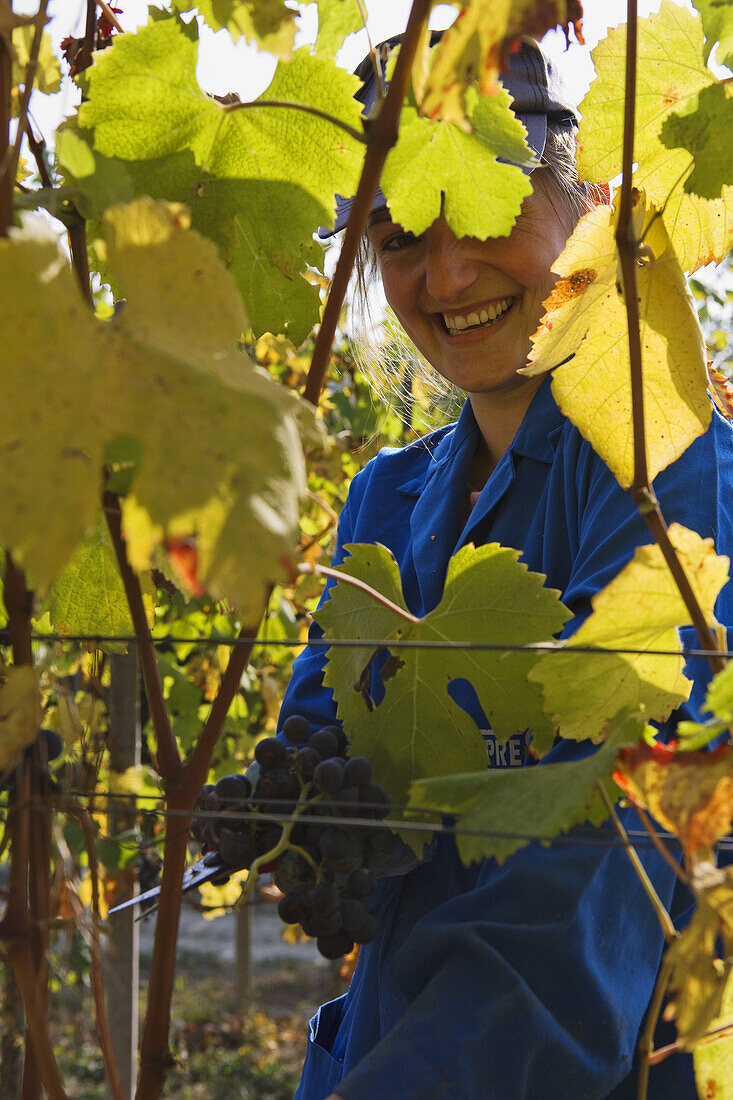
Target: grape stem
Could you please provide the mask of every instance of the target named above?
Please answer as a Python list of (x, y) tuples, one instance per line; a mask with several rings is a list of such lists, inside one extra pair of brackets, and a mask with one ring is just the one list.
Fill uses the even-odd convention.
[(301, 111), (315, 116), (332, 124), (345, 132), (359, 143), (366, 144), (368, 140), (363, 130), (358, 130), (342, 120), (314, 106), (294, 101), (274, 100), (254, 100), (256, 101), (237, 102), (225, 105), (222, 109), (227, 113), (247, 109), (283, 108)]
[(313, 563), (301, 563), (297, 568), (300, 573), (311, 573), (317, 576), (324, 576), (352, 586), (368, 595), (378, 603), (413, 625), (418, 624), (421, 620), (405, 609), (396, 604), (365, 582), (342, 571)]

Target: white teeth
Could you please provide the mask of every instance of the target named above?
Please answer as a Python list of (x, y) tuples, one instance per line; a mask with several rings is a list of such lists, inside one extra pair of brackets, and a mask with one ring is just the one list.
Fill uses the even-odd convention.
[(466, 316), (460, 315), (454, 315), (450, 317), (443, 315), (444, 322), (449, 332), (454, 334), (463, 331), (468, 328), (473, 328), (491, 323), (503, 315), (512, 305), (513, 299), (503, 299), (495, 303), (491, 304), (479, 312), (472, 312)]

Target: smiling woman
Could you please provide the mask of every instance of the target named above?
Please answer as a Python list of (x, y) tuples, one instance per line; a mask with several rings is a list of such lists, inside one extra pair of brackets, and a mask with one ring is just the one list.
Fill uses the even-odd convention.
[[(340, 521), (334, 564), (342, 564), (352, 543), (380, 543), (398, 562), (405, 603), (414, 616), (424, 616), (439, 604), (451, 558), (464, 546), (496, 543), (517, 549), (529, 570), (543, 574), (572, 614), (563, 634), (571, 635), (589, 613), (591, 599), (616, 576), (648, 534), (631, 498), (554, 401), (548, 380), (521, 375), (554, 278), (551, 269), (584, 208), (599, 197), (579, 186), (571, 158), (575, 117), (553, 70), (535, 43), (525, 39), (503, 76), (537, 159), (528, 196), (509, 235), (482, 240), (453, 233), (445, 203), (438, 218), (416, 235), (395, 222), (380, 191), (375, 198), (365, 251), (382, 280), (387, 300), (407, 334), (434, 371), (468, 395), (458, 422), (399, 450), (383, 451), (354, 478)], [(527, 845), (501, 867), (492, 860), (464, 867), (451, 836), (441, 835), (422, 862), (403, 863), (381, 879), (370, 905), (380, 924), (374, 941), (363, 946), (348, 995), (322, 1007), (311, 1022), (309, 1047), (297, 1100), (438, 1100), (629, 1100), (636, 1095), (635, 1050), (665, 944), (657, 919), (623, 850), (611, 843)], [(733, 439), (729, 424), (714, 412), (711, 428), (654, 482), (665, 516), (715, 540), (719, 552), (733, 549), (733, 525), (726, 487), (733, 476)], [(317, 727), (338, 722), (333, 694), (323, 685), (324, 648), (313, 644), (296, 660), (279, 725), (297, 713)], [(452, 680), (448, 692), (484, 733), (489, 768), (535, 766), (531, 730), (518, 730), (505, 745), (497, 743), (475, 692), (467, 680)], [(687, 1100), (696, 1093), (688, 1058), (655, 1069), (648, 1095), (659, 1100)], [(642, 862), (665, 907), (680, 913), (686, 905), (672, 869), (653, 848), (645, 850)], [(590, 743), (558, 739), (540, 763), (578, 761), (594, 750)], [(733, 623), (733, 596), (728, 585), (715, 608), (719, 622)], [(385, 689), (374, 661), (368, 691), (378, 713)], [(362, 97), (368, 111), (376, 96), (373, 70), (366, 67)], [(691, 703), (679, 709), (661, 733), (667, 736), (678, 719), (698, 713)], [(706, 673), (697, 668), (693, 697), (701, 700)], [(336, 228), (344, 226), (351, 202), (339, 201)], [(627, 827), (640, 827), (631, 811), (624, 811)], [(387, 719), (379, 735), (387, 743), (391, 733)]]

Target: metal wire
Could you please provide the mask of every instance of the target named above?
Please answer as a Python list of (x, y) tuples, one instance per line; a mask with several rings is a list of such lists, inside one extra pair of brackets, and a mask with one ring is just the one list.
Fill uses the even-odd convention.
[[(422, 641), (417, 640), (318, 638), (302, 641), (290, 639), (272, 639), (256, 637), (229, 637), (220, 635), (185, 637), (170, 636), (147, 638), (135, 635), (32, 633), (31, 640), (38, 643), (65, 642), (83, 644), (151, 644), (157, 647), (173, 645), (213, 645), (227, 647), (250, 645), (265, 648), (337, 648), (450, 650), (455, 649), (494, 652), (509, 652), (572, 653), (606, 655), (610, 654), (699, 658), (716, 656), (733, 659), (733, 650), (711, 650), (696, 648), (682, 648), (669, 650), (627, 647), (579, 646), (571, 645), (571, 638), (565, 646), (551, 642), (518, 643), (442, 641), (438, 640)], [(10, 645), (9, 632), (3, 629), (0, 633), (0, 645)]]

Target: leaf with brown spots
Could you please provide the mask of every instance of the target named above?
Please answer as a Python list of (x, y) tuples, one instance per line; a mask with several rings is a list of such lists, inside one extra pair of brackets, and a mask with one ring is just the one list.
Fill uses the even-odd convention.
[(730, 832), (733, 819), (733, 747), (724, 744), (712, 752), (676, 752), (674, 747), (658, 744), (651, 746), (642, 743), (635, 750), (621, 750), (614, 778), (635, 803), (647, 809), (662, 827), (678, 836), (687, 856), (700, 849), (708, 849)]
[[(631, 387), (626, 311), (615, 239), (619, 210), (599, 205), (582, 219), (552, 269), (562, 278), (544, 304), (547, 311), (532, 339), (529, 364), (522, 373), (531, 375), (554, 369), (552, 391), (558, 405), (609, 466), (624, 489), (632, 485), (634, 466)], [(650, 479), (676, 459), (709, 425), (712, 410), (708, 399), (705, 350), (696, 312), (684, 277), (662, 221), (642, 193), (637, 192), (633, 215), (636, 235), (646, 243), (637, 274), (645, 408), (647, 420), (647, 457)]]
[(568, 37), (571, 25), (578, 40), (582, 43), (581, 25), (583, 12), (580, 0), (466, 0), (455, 21), (434, 50), (434, 58), (425, 86), (420, 108), (422, 114), (454, 123), (469, 132), (472, 127), (467, 117), (466, 90), (477, 82), (481, 92), (490, 96), (496, 92), (499, 73), (522, 36), (539, 39), (550, 29), (560, 25)]

